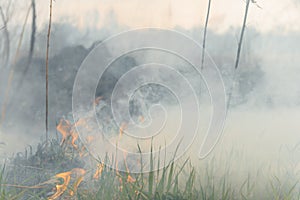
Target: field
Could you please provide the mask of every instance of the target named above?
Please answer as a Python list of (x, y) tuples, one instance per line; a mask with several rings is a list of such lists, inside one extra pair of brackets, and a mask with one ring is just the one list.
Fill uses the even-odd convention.
[[(44, 142), (39, 144), (36, 151), (29, 147), (23, 152), (17, 154), (2, 166), (1, 179), (1, 199), (136, 199), (229, 199), (287, 199), (300, 199), (299, 184), (299, 164), (297, 156), (300, 150), (299, 145), (284, 145), (278, 150), (280, 138), (271, 140), (267, 136), (251, 135), (246, 138), (245, 135), (225, 135), (221, 143), (213, 152), (212, 155), (203, 160), (197, 159), (190, 153), (173, 162), (163, 163), (161, 158), (155, 158), (151, 152), (149, 160), (150, 169), (160, 169), (147, 173), (143, 171), (143, 165), (136, 165), (141, 167), (140, 173), (131, 173), (128, 166), (132, 160), (127, 163), (114, 163), (115, 155), (108, 155), (104, 158), (94, 159), (85, 151), (79, 140), (74, 140), (71, 134), (63, 140), (63, 135), (58, 135), (48, 144)], [(265, 140), (269, 140), (272, 145), (261, 147)], [(288, 144), (296, 138), (292, 138), (280, 142)], [(125, 171), (118, 170), (118, 166), (125, 165)], [(250, 142), (256, 137), (261, 137), (256, 141), (256, 145)], [(237, 127), (233, 128), (228, 127), (228, 131), (237, 131)], [(247, 118), (252, 116), (248, 114), (244, 122), (240, 120), (241, 124), (247, 122)], [(286, 131), (293, 131), (292, 123), (288, 123), (291, 129)], [(239, 140), (237, 144), (232, 138)], [(230, 141), (231, 146), (225, 145)], [(165, 156), (163, 150), (160, 155)], [(138, 159), (137, 163), (144, 162)], [(286, 113), (292, 114), (288, 110)], [(254, 131), (249, 128), (249, 132)], [(195, 152), (193, 148), (190, 152)], [(112, 167), (108, 164), (116, 165)]]
[(300, 200), (300, 66), (300, 25), (300, 0), (273, 1), (245, 0), (214, 1), (210, 0), (162, 0), (152, 1), (130, 0), (125, 1), (79, 0), (0, 0), (0, 200), (189, 200)]

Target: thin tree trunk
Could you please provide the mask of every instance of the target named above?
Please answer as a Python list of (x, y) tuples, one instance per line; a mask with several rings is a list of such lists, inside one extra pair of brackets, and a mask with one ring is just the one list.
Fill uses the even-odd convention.
[(232, 96), (232, 94), (236, 80), (237, 69), (239, 65), (240, 56), (242, 45), (244, 34), (246, 26), (247, 19), (248, 15), (249, 6), (250, 4), (250, 0), (246, 0), (246, 5), (244, 17), (243, 22), (242, 28), (238, 45), (238, 48), (236, 58), (234, 71), (233, 80), (231, 87), (229, 91), (228, 99), (227, 104), (227, 111), (228, 109), (229, 108)]
[(46, 137), (46, 141), (48, 144), (48, 137), (49, 139), (48, 132), (48, 113), (49, 108), (48, 99), (49, 92), (48, 89), (48, 80), (49, 62), (49, 55), (50, 37), (51, 30), (52, 16), (52, 0), (50, 0), (50, 9), (49, 22), (48, 29), (47, 40), (46, 57), (46, 71), (45, 75), (46, 83), (46, 92), (45, 96), (46, 102), (45, 100), (46, 112), (45, 121)]
[(29, 8), (26, 15), (22, 28), (21, 34), (20, 35), (16, 52), (14, 57), (13, 60), (12, 64), (8, 78), (7, 85), (5, 90), (4, 99), (2, 107), (2, 109), (0, 121), (0, 129), (5, 119), (6, 112), (6, 108), (8, 103), (9, 97), (9, 92), (11, 88), (12, 82), (14, 75), (14, 69), (16, 65), (17, 61), (18, 60), (21, 47), (25, 30), (26, 26), (26, 25), (30, 11), (30, 8)]
[(28, 70), (30, 66), (33, 56), (34, 49), (35, 45), (35, 41), (36, 27), (36, 7), (35, 0), (32, 0), (31, 6), (32, 10), (32, 26), (31, 31), (30, 46), (28, 58), (27, 62), (24, 69), (24, 73), (19, 82), (17, 88), (19, 90), (21, 89), (25, 78)]
[(239, 64), (240, 56), (241, 49), (242, 45), (243, 38), (246, 25), (248, 14), (249, 7), (250, 3), (250, 0), (246, 0), (246, 7), (244, 17), (243, 24), (241, 32), (240, 39), (238, 44), (237, 57), (236, 55), (235, 69), (237, 69)]
[(7, 25), (8, 20), (3, 11), (2, 7), (0, 5), (0, 13), (4, 26), (3, 25), (5, 40), (5, 49), (6, 49), (4, 66), (7, 67), (10, 55), (10, 38), (8, 30)]
[(31, 35), (30, 46), (29, 57), (28, 66), (30, 65), (32, 57), (33, 57), (33, 53), (35, 44), (35, 40), (36, 26), (36, 7), (35, 0), (32, 0), (32, 30)]
[(204, 30), (203, 40), (202, 53), (201, 69), (205, 68), (204, 67), (205, 51), (206, 45), (206, 41), (207, 29), (209, 20), (210, 10), (211, 4), (211, 0), (209, 0), (208, 3), (207, 13), (206, 18)]

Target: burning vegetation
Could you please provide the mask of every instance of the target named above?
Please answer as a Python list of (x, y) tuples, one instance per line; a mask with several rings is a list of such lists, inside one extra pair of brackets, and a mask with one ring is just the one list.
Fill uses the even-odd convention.
[[(72, 200), (87, 199), (159, 199), (163, 200), (168, 199), (222, 199), (226, 200), (235, 199), (257, 199), (261, 198), (260, 190), (254, 191), (254, 183), (252, 183), (249, 174), (239, 191), (234, 189), (240, 186), (231, 185), (234, 181), (230, 182), (228, 172), (228, 163), (219, 166), (226, 168), (224, 174), (219, 177), (214, 176), (221, 173), (214, 168), (215, 164), (214, 159), (209, 161), (196, 172), (189, 159), (176, 161), (171, 159), (167, 164), (161, 157), (155, 158), (151, 148), (149, 156), (149, 163), (146, 163), (142, 156), (139, 160), (133, 160), (125, 153), (122, 154), (123, 159), (122, 163), (117, 160), (117, 155), (107, 155), (103, 158), (95, 159), (90, 155), (88, 150), (95, 140), (95, 136), (91, 134), (81, 139), (77, 131), (81, 128), (92, 131), (87, 122), (90, 118), (83, 118), (73, 122), (64, 118), (57, 123), (57, 137), (49, 141), (39, 144), (34, 154), (31, 146), (27, 147), (24, 153), (18, 153), (7, 162), (8, 170), (3, 169), (0, 173), (0, 199), (38, 199), (59, 200), (68, 199)], [(296, 185), (289, 185), (286, 190), (281, 188), (280, 180), (276, 178), (276, 184), (272, 183), (271, 188), (274, 193), (274, 197), (287, 197), (295, 194)], [(116, 143), (122, 140), (129, 124), (123, 122), (115, 133)], [(139, 172), (132, 173), (128, 164), (141, 168)], [(146, 165), (151, 169), (159, 169), (155, 171), (143, 172)], [(95, 102), (99, 105), (101, 98), (97, 98)], [(144, 118), (140, 116), (139, 121), (143, 122)], [(142, 153), (138, 145), (139, 153)], [(282, 193), (275, 193), (280, 190)], [(263, 199), (268, 199), (268, 195)]]
[[(85, 120), (83, 119), (73, 123), (65, 119), (61, 119), (57, 126), (57, 130), (60, 135), (56, 139), (52, 139), (49, 143), (45, 142), (39, 145), (34, 155), (31, 147), (23, 153), (19, 153), (16, 157), (11, 160), (14, 169), (7, 172), (2, 172), (0, 189), (6, 188), (5, 195), (11, 197), (11, 199), (29, 199), (32, 195), (34, 199), (46, 199), (50, 200), (61, 199), (103, 199), (121, 199), (125, 196), (136, 199), (149, 199), (158, 198), (160, 194), (165, 196), (173, 189), (179, 190), (178, 180), (180, 171), (176, 172), (174, 162), (164, 166), (161, 174), (152, 172), (148, 173), (143, 173), (131, 174), (127, 164), (127, 155), (123, 154), (125, 163), (124, 164), (126, 171), (119, 171), (119, 163), (115, 160), (115, 169), (104, 164), (109, 162), (116, 157), (109, 158), (107, 155), (102, 161), (94, 161), (89, 155), (85, 146), (80, 140), (76, 131), (76, 126), (86, 126)], [(119, 140), (127, 126), (124, 122), (119, 130)], [(93, 135), (84, 139), (88, 143), (92, 143), (94, 139)], [(3, 178), (6, 173), (6, 179)], [(143, 166), (139, 163), (137, 164)]]

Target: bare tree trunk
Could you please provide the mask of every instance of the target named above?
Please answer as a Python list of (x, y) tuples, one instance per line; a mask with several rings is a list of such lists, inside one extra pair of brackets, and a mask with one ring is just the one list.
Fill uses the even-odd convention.
[(47, 37), (47, 41), (46, 56), (46, 71), (45, 75), (46, 83), (46, 92), (45, 96), (46, 102), (45, 101), (46, 111), (45, 121), (46, 135), (46, 142), (48, 143), (49, 136), (48, 135), (48, 116), (49, 105), (48, 102), (48, 97), (49, 93), (48, 88), (48, 81), (49, 63), (49, 55), (50, 37), (51, 32), (52, 14), (52, 5), (53, 1), (51, 0), (50, 1), (50, 10), (49, 21)]
[(8, 103), (9, 97), (9, 91), (10, 91), (13, 78), (14, 74), (14, 69), (15, 67), (19, 56), (20, 50), (22, 43), (28, 17), (30, 12), (30, 8), (29, 8), (26, 15), (24, 23), (22, 29), (21, 34), (19, 38), (17, 49), (14, 57), (13, 60), (12, 64), (8, 78), (7, 86), (6, 87), (4, 97), (4, 102), (3, 102), (1, 115), (0, 122), (0, 129), (4, 121), (6, 112), (6, 108)]
[(236, 58), (235, 69), (237, 69), (239, 64), (240, 56), (241, 49), (242, 45), (243, 38), (246, 25), (248, 14), (249, 7), (250, 3), (250, 0), (246, 0), (246, 7), (244, 17), (241, 33), (240, 38), (238, 45), (237, 55)]
[(33, 56), (34, 49), (35, 43), (36, 25), (36, 7), (35, 0), (32, 0), (31, 6), (32, 12), (32, 26), (31, 31), (30, 46), (28, 58), (27, 62), (25, 66), (24, 74), (21, 78), (21, 79), (18, 84), (17, 88), (18, 90), (22, 88), (23, 82), (24, 80), (31, 63)]
[(208, 3), (207, 13), (206, 18), (204, 30), (203, 40), (202, 53), (201, 69), (205, 68), (204, 67), (205, 50), (206, 46), (206, 41), (207, 29), (209, 20), (210, 10), (211, 4), (211, 0), (209, 0)]
[(235, 66), (234, 70), (233, 81), (230, 89), (229, 92), (227, 104), (227, 109), (229, 108), (231, 100), (232, 94), (236, 80), (237, 69), (239, 64), (241, 50), (242, 46), (243, 38), (246, 26), (247, 19), (248, 15), (249, 6), (250, 4), (250, 0), (246, 0), (246, 5), (244, 17), (243, 22), (242, 28), (238, 45), (237, 53), (236, 58)]
[[(35, 0), (32, 0), (32, 30), (31, 34), (30, 47), (29, 55), (28, 66), (30, 65), (33, 55), (34, 48), (35, 44), (35, 40), (36, 26), (36, 7)], [(26, 74), (26, 71), (25, 72)]]
[(10, 55), (10, 38), (7, 26), (8, 19), (5, 15), (1, 6), (0, 7), (0, 13), (4, 26), (1, 28), (4, 30), (5, 40), (5, 59), (4, 57), (5, 62), (4, 66), (7, 67)]

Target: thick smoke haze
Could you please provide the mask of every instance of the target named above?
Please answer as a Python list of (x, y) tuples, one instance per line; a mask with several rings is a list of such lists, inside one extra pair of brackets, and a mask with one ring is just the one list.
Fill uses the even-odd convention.
[[(234, 65), (240, 30), (239, 26), (232, 26), (222, 32), (213, 28), (209, 30), (207, 36), (207, 52), (221, 72), (227, 93), (232, 92), (232, 98), (223, 134), (216, 148), (208, 159), (214, 156), (226, 159), (231, 149), (242, 153), (244, 161), (232, 160), (239, 172), (247, 171), (243, 164), (253, 170), (261, 167), (265, 172), (276, 167), (281, 160), (288, 160), (289, 150), (295, 148), (294, 152), (299, 153), (298, 145), (300, 141), (299, 131), (300, 107), (300, 48), (300, 30), (283, 31), (272, 29), (268, 31), (261, 31), (252, 26), (247, 27), (242, 50), (240, 66), (235, 73)], [(14, 67), (14, 75), (8, 101), (5, 119), (1, 125), (0, 136), (0, 153), (4, 157), (23, 150), (29, 145), (35, 146), (45, 135), (44, 123), (45, 119), (45, 56), (47, 27), (41, 18), (36, 36), (35, 50), (31, 64), (25, 75), (23, 67), (28, 55), (29, 45), (30, 29), (26, 29), (21, 50)], [(106, 20), (103, 26), (94, 28), (78, 27), (67, 20), (53, 23), (51, 38), (49, 68), (49, 124), (51, 137), (59, 136), (55, 127), (61, 118), (72, 119), (72, 93), (74, 81), (79, 68), (86, 57), (96, 46), (112, 35), (133, 28), (123, 24), (119, 24), (115, 13), (111, 11), (112, 19)], [(122, 57), (112, 64), (100, 81), (94, 98), (103, 96), (103, 106), (109, 106), (112, 91), (113, 87), (124, 73), (136, 66), (155, 60), (157, 52), (150, 51), (136, 52)], [(163, 58), (170, 63), (190, 80), (196, 87), (196, 93), (201, 99), (201, 111), (203, 115), (200, 123), (199, 136), (186, 154), (192, 157), (193, 162), (202, 162), (197, 159), (198, 148), (202, 141), (209, 122), (211, 108), (208, 91), (205, 89), (203, 80), (182, 60), (167, 55)], [(153, 85), (146, 88), (142, 88), (132, 103), (131, 109), (136, 121), (141, 114), (147, 116), (145, 110), (150, 108), (152, 104), (159, 103), (164, 104), (170, 111), (171, 118), (179, 113), (173, 96), (163, 88)], [(12, 34), (10, 55), (8, 67), (2, 65), (2, 59), (0, 69), (0, 105), (4, 104), (4, 96), (9, 74), (14, 64), (13, 58), (15, 53), (21, 28), (21, 24), (15, 24), (8, 27)], [(203, 31), (201, 26), (197, 25), (190, 27), (176, 25), (175, 30), (185, 34), (201, 44)], [(0, 33), (2, 49), (4, 31), (1, 28)], [(169, 126), (165, 132), (170, 134), (175, 127)], [(238, 76), (231, 91), (234, 73)], [(300, 170), (298, 159), (295, 165), (295, 170)], [(189, 102), (189, 94), (183, 102)], [(153, 122), (161, 120), (159, 115)], [(157, 72), (156, 78), (163, 77)], [(111, 128), (118, 133), (117, 127)], [(247, 166), (249, 159), (252, 164)]]

